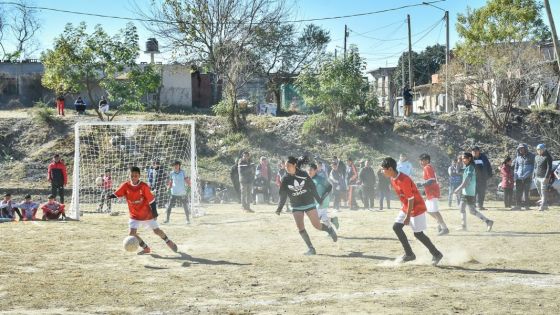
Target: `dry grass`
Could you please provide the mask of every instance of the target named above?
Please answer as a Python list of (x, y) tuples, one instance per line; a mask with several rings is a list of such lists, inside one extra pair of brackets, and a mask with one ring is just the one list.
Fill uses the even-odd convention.
[[(0, 224), (0, 313), (13, 314), (35, 313), (48, 314), (138, 314), (151, 312), (177, 314), (235, 313), (342, 314), (374, 313), (379, 314), (450, 314), (454, 313), (515, 314), (554, 314), (559, 310), (560, 271), (558, 255), (560, 208), (542, 213), (534, 211), (514, 212), (500, 210), (495, 202), (485, 214), (495, 220), (495, 232), (484, 233), (484, 224), (469, 215), (469, 232), (453, 232), (448, 236), (436, 237), (432, 219), (428, 234), (445, 255), (440, 267), (429, 266), (429, 253), (416, 240), (410, 240), (419, 260), (413, 263), (397, 264), (392, 259), (401, 254), (401, 248), (391, 229), (396, 210), (382, 212), (340, 211), (340, 241), (336, 245), (322, 232), (307, 228), (318, 252), (318, 256), (308, 257), (301, 255), (305, 249), (290, 215), (283, 214), (279, 217), (273, 214), (274, 206), (258, 206), (256, 214), (245, 214), (234, 204), (207, 207), (208, 216), (197, 218), (192, 226), (185, 225), (179, 209), (172, 215), (172, 224), (161, 226), (178, 243), (181, 254), (172, 253), (155, 235), (145, 230), (140, 231), (153, 250), (152, 256), (138, 256), (123, 251), (121, 243), (126, 234), (127, 217), (86, 214), (80, 222), (36, 222)], [(459, 212), (445, 208), (441, 211), (451, 228), (459, 226)]]

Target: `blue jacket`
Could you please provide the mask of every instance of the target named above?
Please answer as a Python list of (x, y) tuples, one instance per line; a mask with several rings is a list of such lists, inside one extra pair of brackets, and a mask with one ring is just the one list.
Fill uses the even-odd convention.
[[(520, 180), (532, 177), (534, 169), (534, 164), (535, 158), (534, 153), (528, 152), (528, 148), (525, 144), (524, 146), (527, 152), (525, 155), (521, 155), (518, 153), (517, 157), (515, 158), (513, 167), (514, 171), (514, 180)], [(517, 151), (519, 152), (519, 147)]]

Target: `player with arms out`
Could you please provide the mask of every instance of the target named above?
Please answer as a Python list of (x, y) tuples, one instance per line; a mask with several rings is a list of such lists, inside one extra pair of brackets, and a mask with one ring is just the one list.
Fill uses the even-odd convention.
[(404, 225), (409, 225), (413, 231), (416, 238), (429, 250), (432, 255), (432, 265), (437, 265), (443, 257), (442, 253), (436, 248), (428, 237), (423, 232), (427, 228), (425, 211), (427, 211), (426, 205), (420, 194), (416, 186), (409, 176), (397, 171), (397, 163), (393, 158), (388, 157), (383, 159), (381, 166), (385, 177), (389, 178), (394, 189), (402, 204), (402, 208), (393, 225), (393, 229), (404, 249), (405, 254), (402, 258), (402, 262), (413, 261), (416, 257), (411, 248), (406, 235), (403, 230)]
[(292, 208), (292, 212), (298, 229), (301, 236), (308, 247), (308, 251), (304, 255), (315, 255), (316, 251), (312, 244), (309, 236), (305, 229), (304, 219), (305, 213), (315, 228), (322, 231), (326, 231), (332, 238), (335, 243), (337, 240), (337, 235), (332, 226), (323, 225), (318, 216), (316, 203), (321, 204), (326, 196), (326, 194), (322, 197), (318, 195), (315, 185), (312, 180), (306, 172), (300, 169), (302, 165), (307, 164), (307, 157), (296, 158), (290, 155), (286, 164), (286, 174), (282, 179), (279, 193), (280, 197), (279, 203), (276, 212), (279, 216), (286, 201), (289, 197)]
[(130, 181), (123, 182), (120, 186), (109, 198), (117, 198), (124, 197), (127, 201), (129, 212), (129, 235), (137, 238), (142, 249), (138, 254), (149, 254), (151, 251), (150, 247), (137, 235), (137, 230), (141, 225), (152, 229), (154, 233), (163, 239), (172, 251), (177, 252), (177, 245), (167, 237), (163, 230), (160, 229), (156, 219), (157, 215), (157, 207), (154, 196), (151, 191), (149, 186), (140, 180), (140, 169), (133, 165), (130, 169)]

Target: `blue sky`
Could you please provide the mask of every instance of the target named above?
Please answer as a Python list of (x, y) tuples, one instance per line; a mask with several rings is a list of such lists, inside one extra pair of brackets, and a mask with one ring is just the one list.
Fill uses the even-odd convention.
[[(390, 12), (365, 16), (313, 22), (330, 31), (332, 41), (327, 49), (332, 52), (336, 49), (342, 54), (345, 23), (351, 31), (347, 43), (357, 45), (362, 55), (368, 62), (368, 69), (395, 65), (401, 52), (407, 49), (407, 36), (406, 15), (410, 13), (413, 50), (418, 51), (436, 43), (445, 44), (445, 26), (442, 19), (444, 12), (435, 8), (424, 5)], [(393, 8), (405, 5), (419, 4), (423, 0), (394, 0), (390, 1), (372, 0), (291, 0), (294, 19), (318, 18), (353, 14)], [(86, 21), (91, 30), (95, 24), (100, 24), (111, 34), (125, 25), (127, 21), (55, 12), (44, 10), (39, 12), (42, 26), (39, 37), (41, 50), (52, 47), (52, 40), (63, 31), (65, 24), (69, 22), (75, 24)], [(37, 6), (67, 10), (127, 17), (135, 17), (133, 10), (135, 3), (131, 0), (33, 0)], [(467, 6), (475, 8), (485, 5), (486, 0), (447, 0), (434, 5), (450, 11), (450, 40), (452, 48), (458, 39), (455, 26), (457, 14), (466, 12)], [(557, 28), (560, 24), (560, 1), (550, 1)], [(153, 36), (136, 21), (140, 34), (140, 41), (142, 49), (146, 39)], [(150, 0), (135, 0), (141, 6), (149, 6)], [(166, 55), (161, 55), (155, 58), (165, 62)], [(141, 56), (142, 61), (148, 60), (148, 56)], [(543, 19), (548, 25), (548, 20), (544, 14)]]

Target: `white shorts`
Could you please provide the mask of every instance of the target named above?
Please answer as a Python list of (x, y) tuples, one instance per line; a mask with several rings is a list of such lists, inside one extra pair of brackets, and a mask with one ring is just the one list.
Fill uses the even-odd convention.
[(328, 211), (329, 210), (325, 209), (318, 208), (317, 211), (318, 216), (321, 222), (325, 223), (329, 223), (330, 221), (329, 217), (328, 216)]
[[(421, 214), (417, 216), (411, 217), (410, 216), (410, 220), (409, 225), (415, 234), (416, 233), (421, 232), (427, 229), (427, 225), (425, 212)], [(399, 214), (395, 220), (396, 223), (404, 223), (404, 221), (406, 217), (406, 213), (402, 211), (399, 211)]]
[(107, 113), (109, 110), (109, 105), (104, 105), (99, 107), (99, 111), (102, 113)]
[(156, 220), (154, 219), (145, 220), (141, 220), (129, 219), (129, 228), (132, 229), (137, 229), (141, 226), (153, 230), (159, 228), (159, 226)]
[(438, 205), (439, 203), (437, 198), (434, 198), (430, 199), (424, 200), (427, 208), (427, 212), (433, 213), (438, 212), (439, 212), (439, 207)]

